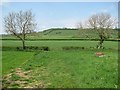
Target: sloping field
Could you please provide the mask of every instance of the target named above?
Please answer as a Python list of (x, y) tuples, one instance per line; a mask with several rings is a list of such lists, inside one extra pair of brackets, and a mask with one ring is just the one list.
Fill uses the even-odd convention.
[[(88, 28), (88, 30), (84, 29), (85, 30), (70, 29), (47, 29), (49, 30), (44, 30), (43, 32), (28, 34), (28, 35), (26, 39), (59, 39), (74, 38), (89, 38), (87, 39), (92, 38), (99, 38), (97, 32), (93, 30), (89, 30)], [(109, 31), (111, 34), (110, 38), (117, 38), (118, 36), (118, 32), (115, 30), (111, 30)], [(17, 39), (15, 36), (11, 35), (7, 35), (2, 37), (4, 39)]]

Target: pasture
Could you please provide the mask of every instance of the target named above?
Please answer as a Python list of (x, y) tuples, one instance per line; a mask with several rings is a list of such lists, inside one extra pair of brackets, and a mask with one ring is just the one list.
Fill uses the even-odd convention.
[(0, 33), (0, 41), (3, 43), (0, 45), (0, 49), (2, 58), (0, 58), (0, 74), (1, 79), (0, 80), (0, 89), (21, 89), (25, 88), (26, 89), (37, 89), (47, 89), (52, 88), (50, 89), (59, 88), (59, 89), (66, 88), (79, 88), (83, 89), (88, 88), (112, 89), (116, 89), (120, 88), (118, 68), (118, 52), (120, 52), (120, 49), (118, 48), (118, 44), (120, 40), (120, 35), (119, 31), (120, 31), (118, 20), (118, 3), (109, 2), (111, 3), (101, 3), (93, 2), (92, 3), (86, 2), (87, 3), (82, 2), (80, 3), (76, 2), (72, 3), (66, 2), (53, 2), (55, 3), (50, 2), (44, 3), (46, 2), (34, 2), (30, 3), (18, 2), (20, 3), (14, 2), (7, 2), (7, 4), (1, 4), (3, 16), (1, 17), (2, 29), (3, 29)]
[[(72, 40), (42, 40), (44, 41), (38, 40), (40, 41), (26, 41), (26, 46), (39, 46), (37, 47), (42, 46), (47, 46), (52, 50), (61, 50), (62, 47), (67, 46), (75, 46), (84, 47), (89, 49), (91, 47), (96, 48), (96, 46), (98, 43), (98, 41), (86, 41)], [(18, 40), (3, 40), (2, 43), (3, 46), (6, 47), (17, 47), (22, 46), (22, 42)], [(118, 48), (118, 42), (116, 41), (105, 41), (103, 45), (106, 49), (113, 49), (117, 50)]]
[[(51, 29), (45, 30), (41, 32), (29, 34), (27, 35), (26, 39), (80, 39), (78, 38), (91, 39), (91, 38), (95, 39), (93, 38), (98, 39), (98, 37), (99, 39), (98, 34), (95, 30), (91, 30), (87, 29), (89, 30), (85, 29), (81, 30), (75, 29), (63, 29), (65, 28), (61, 29), (55, 28), (56, 29)], [(114, 30), (109, 30), (110, 34), (111, 32), (110, 38), (113, 39), (118, 38), (118, 31), (113, 29)], [(19, 39), (17, 38), (12, 35), (4, 35), (3, 34), (2, 39)]]
[[(52, 88), (117, 88), (118, 72), (118, 42), (116, 41), (105, 41), (103, 46), (106, 48), (102, 49), (95, 49), (96, 45), (97, 45), (98, 41), (89, 41), (69, 40), (60, 40), (62, 41), (56, 40), (52, 40), (40, 41), (42, 40), (36, 41), (28, 41), (30, 40), (26, 41), (26, 46), (39, 46), (37, 47), (44, 46), (48, 46), (50, 49), (50, 51), (38, 51), (40, 50), (34, 51), (25, 51), (9, 50), (2, 51), (3, 53), (2, 58), (3, 65), (2, 69), (3, 79), (3, 86), (6, 87), (27, 87)], [(18, 47), (22, 45), (21, 41), (17, 40), (3, 40), (2, 42), (3, 48), (6, 47), (10, 47), (14, 48)], [(62, 47), (71, 47), (69, 46), (80, 47), (84, 47), (84, 49), (72, 50), (63, 50)], [(95, 56), (95, 53), (100, 51), (104, 53), (106, 55), (103, 57), (99, 57)]]

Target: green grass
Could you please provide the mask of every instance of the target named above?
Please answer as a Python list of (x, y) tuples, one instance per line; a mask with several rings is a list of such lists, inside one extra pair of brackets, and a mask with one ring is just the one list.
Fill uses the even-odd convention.
[[(12, 59), (12, 62), (10, 62), (6, 65), (12, 66), (18, 62), (19, 62), (19, 65), (15, 66), (17, 67), (21, 66), (23, 70), (28, 71), (28, 70), (32, 70), (32, 73), (30, 73), (31, 78), (28, 78), (32, 81), (33, 79), (36, 80), (32, 82), (36, 82), (38, 83), (38, 84), (42, 82), (43, 86), (49, 88), (91, 88), (115, 88), (117, 84), (118, 74), (117, 70), (118, 64), (117, 59), (118, 61), (118, 56), (117, 51), (112, 52), (108, 51), (103, 51), (103, 52), (105, 55), (105, 57), (96, 57), (95, 54), (96, 51), (87, 51), (81, 50), (83, 51), (54, 51), (42, 52), (38, 52), (34, 55), (32, 55), (31, 59), (27, 59), (23, 61), (25, 62), (24, 65), (22, 61), (22, 64), (18, 59), (16, 63), (16, 59)], [(3, 64), (8, 63), (8, 61), (4, 59), (2, 60), (5, 60)], [(9, 56), (16, 52), (13, 51), (13, 53), (9, 53), (9, 54)], [(6, 53), (3, 57), (5, 57), (6, 54), (8, 54), (7, 52), (3, 52)], [(3, 65), (3, 68), (8, 68), (4, 65)], [(24, 61), (29, 60), (26, 62)], [(5, 70), (4, 72), (6, 72)], [(37, 85), (36, 87), (38, 87)]]
[[(75, 38), (99, 38), (97, 32), (93, 30), (88, 30), (84, 29), (84, 30), (71, 29), (67, 30), (69, 29), (47, 29), (49, 30), (41, 31), (43, 32), (29, 34), (27, 35), (27, 39), (60, 39)], [(110, 38), (117, 38), (118, 36), (118, 32), (115, 30), (110, 30), (111, 34)], [(17, 39), (15, 36), (11, 35), (6, 35), (1, 38), (5, 39)]]
[[(61, 47), (68, 46), (76, 46), (89, 48), (90, 47), (96, 47), (98, 43), (98, 41), (74, 41), (70, 40), (66, 41), (62, 40), (64, 41), (58, 41), (60, 40), (56, 41), (26, 41), (26, 46), (47, 46), (52, 50), (61, 50)], [(3, 40), (2, 42), (3, 46), (7, 46), (12, 47), (22, 46), (22, 42), (21, 41), (9, 40)], [(107, 48), (112, 48), (117, 50), (118, 48), (118, 42), (116, 41), (105, 41), (103, 44), (104, 47)]]
[[(46, 46), (50, 47), (50, 51), (35, 51), (31, 52), (19, 51), (3, 51), (2, 59), (2, 63), (3, 75), (5, 75), (11, 73), (11, 69), (13, 69), (21, 67), (23, 71), (27, 71), (31, 70), (32, 72), (33, 73), (29, 73), (30, 79), (29, 77), (30, 82), (27, 84), (32, 83), (33, 86), (35, 86), (37, 82), (37, 86), (35, 87), (39, 87), (42, 85), (43, 87), (50, 88), (116, 88), (117, 84), (118, 76), (118, 52), (117, 50), (118, 46), (118, 42), (110, 41), (105, 41), (104, 43), (104, 47), (107, 48), (112, 48), (111, 50), (107, 49), (101, 50), (103, 49), (97, 50), (98, 49), (90, 50), (92, 49), (82, 50), (72, 50), (66, 51), (62, 50), (62, 47), (67, 46), (76, 46), (88, 48), (91, 47), (96, 47), (96, 46), (98, 42), (96, 41), (72, 41), (68, 40), (64, 41), (26, 41), (26, 45), (29, 46)], [(9, 40), (3, 40), (3, 46), (13, 47), (22, 46), (22, 45), (21, 41)], [(96, 58), (95, 53), (99, 51), (104, 52), (105, 56), (103, 57), (97, 57)], [(15, 87), (20, 87), (18, 86), (20, 85), (16, 84), (12, 86)], [(15, 76), (16, 78), (15, 80), (19, 79), (19, 78)]]
[[(2, 51), (0, 51), (0, 79), (2, 76)], [(0, 47), (2, 47), (2, 40), (0, 40)], [(0, 37), (1, 39), (1, 35)]]
[[(46, 52), (41, 55), (42, 54), (38, 54), (35, 58), (36, 61), (40, 61), (39, 60), (43, 63), (42, 64), (41, 68), (37, 68), (39, 69), (35, 71), (38, 73), (34, 75), (40, 74), (36, 77), (37, 79), (41, 78), (44, 83), (52, 83), (47, 87), (72, 87), (70, 88), (77, 87), (82, 87), (82, 88), (86, 87), (90, 88), (97, 87), (114, 87), (114, 84), (117, 83), (117, 58), (116, 54), (118, 53), (109, 52), (105, 52), (106, 56), (107, 57), (102, 58), (95, 57), (94, 54), (96, 52), (88, 51), (75, 51), (71, 52), (52, 52), (48, 53)], [(43, 73), (41, 72), (42, 66), (44, 67), (43, 72)], [(110, 57), (109, 59), (108, 57), (109, 55)], [(41, 59), (41, 60), (39, 59), (40, 57)], [(42, 63), (38, 64), (39, 65)], [(42, 74), (44, 75), (41, 75)]]
[(13, 69), (14, 69), (21, 66), (23, 64), (28, 60), (31, 59), (31, 58), (33, 54), (33, 52), (28, 52), (14, 51), (3, 51), (2, 54), (2, 67), (3, 65), (2, 69), (2, 73), (5, 74), (10, 73), (10, 70)]

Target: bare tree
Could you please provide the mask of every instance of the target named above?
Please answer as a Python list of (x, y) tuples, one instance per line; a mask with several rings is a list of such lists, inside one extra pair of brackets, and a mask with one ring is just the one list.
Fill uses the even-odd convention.
[(77, 28), (81, 30), (82, 28), (83, 30), (83, 24), (84, 23), (80, 22), (77, 24)]
[(98, 35), (100, 39), (100, 41), (97, 46), (97, 48), (102, 48), (103, 47), (103, 43), (105, 40), (106, 39), (110, 37), (110, 32), (113, 27), (114, 27), (115, 23), (115, 19), (112, 18), (110, 14), (106, 13), (97, 13), (99, 14), (95, 14), (90, 17), (88, 21), (88, 25), (89, 27), (95, 29), (93, 30), (97, 31)]
[(36, 26), (36, 23), (34, 21), (34, 16), (32, 15), (32, 11), (30, 10), (26, 11), (20, 11), (17, 13), (14, 12), (10, 13), (9, 14), (9, 15), (4, 18), (4, 24), (5, 30), (6, 32), (14, 35), (21, 40), (23, 45), (23, 49), (25, 49), (25, 41), (27, 33), (29, 33), (33, 32)]
[[(82, 36), (86, 35), (84, 28), (84, 24), (81, 20), (81, 22), (77, 23), (76, 28), (77, 26), (77, 30), (79, 30), (78, 35), (84, 35)], [(84, 30), (84, 31), (83, 32), (83, 30)]]

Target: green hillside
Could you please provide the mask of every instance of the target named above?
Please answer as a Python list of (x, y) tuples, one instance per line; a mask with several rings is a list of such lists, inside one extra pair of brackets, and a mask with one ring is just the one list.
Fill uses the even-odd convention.
[[(76, 29), (60, 28), (54, 28), (52, 29), (44, 30), (44, 31), (36, 33), (37, 32), (29, 34), (28, 34), (26, 39), (67, 39), (74, 38), (72, 39), (81, 38), (86, 38), (84, 39), (88, 38), (87, 39), (91, 38), (91, 39), (95, 38), (99, 38), (97, 32), (94, 30), (88, 29), (84, 29), (80, 30)], [(117, 30), (109, 30), (109, 31), (111, 34), (110, 38), (114, 38), (114, 39), (118, 38), (118, 34)], [(3, 37), (1, 38), (6, 39), (17, 39), (15, 36), (11, 35), (3, 35)]]

